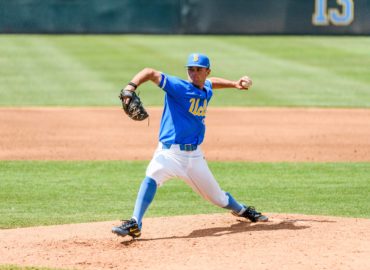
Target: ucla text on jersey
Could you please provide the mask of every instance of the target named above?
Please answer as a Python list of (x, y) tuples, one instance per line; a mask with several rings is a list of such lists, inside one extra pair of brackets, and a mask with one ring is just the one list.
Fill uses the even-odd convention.
[(162, 77), (159, 86), (161, 88), (166, 92), (164, 106), (159, 134), (159, 140), (164, 143), (171, 144), (191, 144), (198, 145), (202, 143), (204, 138), (205, 130), (204, 117), (205, 119), (208, 104), (213, 94), (212, 87), (212, 83), (208, 80), (205, 81), (204, 89), (199, 89), (191, 83), (182, 79), (162, 73)]

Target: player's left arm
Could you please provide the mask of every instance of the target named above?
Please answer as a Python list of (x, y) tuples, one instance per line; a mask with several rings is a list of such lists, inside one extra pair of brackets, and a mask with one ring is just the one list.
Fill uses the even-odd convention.
[(130, 82), (124, 89), (132, 91), (135, 91), (137, 87), (138, 87), (142, 84), (148, 81), (151, 81), (157, 85), (160, 83), (161, 77), (161, 72), (151, 68), (145, 68), (139, 72), (134, 76)]
[(248, 90), (252, 85), (252, 79), (247, 76), (243, 76), (243, 77), (236, 81), (229, 80), (224, 78), (216, 77), (211, 77), (207, 79), (210, 80), (212, 84), (212, 88), (215, 89), (232, 88), (236, 88), (242, 90)]

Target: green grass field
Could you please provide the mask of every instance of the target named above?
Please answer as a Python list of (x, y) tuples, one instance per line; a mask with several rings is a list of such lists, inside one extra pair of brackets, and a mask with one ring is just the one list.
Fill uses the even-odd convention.
[[(117, 96), (121, 87), (127, 83), (137, 71), (147, 66), (185, 78), (186, 72), (184, 65), (188, 53), (195, 51), (204, 52), (211, 57), (213, 75), (236, 79), (246, 74), (250, 75), (254, 81), (253, 89), (247, 93), (234, 90), (218, 91), (212, 101), (211, 106), (273, 106), (348, 107), (370, 107), (370, 78), (369, 74), (370, 58), (370, 37), (259, 36), (179, 36), (91, 35), (56, 36), (38, 35), (0, 35), (0, 106), (110, 106), (119, 104)], [(155, 86), (149, 83), (140, 88), (145, 106), (162, 105), (163, 93)]]
[[(5, 228), (111, 220), (117, 220), (131, 216), (137, 192), (145, 171), (147, 162), (102, 161), (84, 162), (1, 161), (0, 181), (0, 228)], [(230, 192), (240, 201), (253, 205), (266, 212), (299, 213), (370, 218), (369, 202), (370, 198), (370, 163), (235, 163), (210, 162), (210, 166), (223, 189)], [(179, 179), (168, 183), (158, 190), (156, 197), (146, 216), (160, 216), (227, 212), (223, 209), (218, 208), (203, 200)]]
[[(151, 67), (186, 79), (184, 63), (188, 54), (196, 51), (209, 54), (212, 64), (212, 75), (235, 79), (247, 74), (255, 81), (252, 90), (248, 92), (229, 90), (216, 91), (210, 106), (324, 107), (370, 108), (370, 37), (280, 36), (176, 36), (102, 35), (0, 35), (0, 106), (121, 106), (117, 97), (120, 90), (136, 72), (145, 67)], [(103, 161), (90, 162), (0, 161), (0, 229), (44, 225), (111, 220), (117, 220), (130, 217), (140, 183), (144, 175), (147, 162)], [(265, 212), (310, 214), (370, 218), (370, 163), (229, 163), (210, 162), (210, 166), (222, 188), (232, 193), (236, 199), (255, 206)], [(146, 217), (225, 212), (200, 198), (181, 181), (175, 179), (159, 189)], [(141, 87), (141, 96), (146, 106), (162, 106), (163, 94), (156, 86), (149, 83)], [(3, 266), (0, 270), (46, 270), (50, 268)]]
[[(184, 63), (188, 53), (196, 51), (207, 53), (211, 58), (213, 75), (236, 79), (248, 73), (254, 80), (253, 89), (247, 93), (234, 90), (217, 91), (210, 106), (265, 106), (370, 108), (370, 78), (369, 74), (370, 58), (370, 37), (258, 36), (197, 36), (79, 35), (65, 36), (31, 35), (0, 35), (0, 106), (120, 106), (117, 96), (120, 89), (137, 71), (147, 66), (185, 78)], [(22, 162), (0, 161), (0, 227), (3, 228), (116, 219), (128, 217), (131, 213), (138, 188), (148, 162)], [(369, 187), (370, 163), (325, 163), (319, 164), (297, 163), (218, 163), (212, 162), (211, 166), (222, 187), (231, 192), (239, 199), (256, 206), (264, 211), (363, 217), (370, 218)], [(147, 216), (177, 215), (218, 212), (222, 211), (199, 198), (182, 181), (172, 181), (160, 190)], [(154, 85), (148, 84), (140, 88), (145, 105), (162, 106), (163, 93)]]

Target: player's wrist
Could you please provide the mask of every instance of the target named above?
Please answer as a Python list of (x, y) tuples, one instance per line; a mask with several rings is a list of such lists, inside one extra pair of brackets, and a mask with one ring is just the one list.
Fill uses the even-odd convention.
[(240, 89), (241, 88), (240, 81), (239, 79), (238, 81), (234, 81), (233, 83), (233, 87), (237, 89)]
[(138, 85), (132, 82), (129, 82), (125, 88), (123, 89), (126, 90), (131, 91), (135, 91), (137, 89)]
[(132, 86), (135, 91), (136, 89), (138, 86), (138, 85), (132, 82), (130, 82), (129, 81), (128, 86)]

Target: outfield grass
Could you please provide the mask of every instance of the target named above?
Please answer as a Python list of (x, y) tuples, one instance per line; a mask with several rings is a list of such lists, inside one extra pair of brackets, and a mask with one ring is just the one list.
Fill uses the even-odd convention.
[[(31, 226), (111, 220), (117, 220), (131, 216), (138, 188), (143, 177), (147, 162), (101, 161), (87, 162), (0, 161), (0, 228), (9, 228)], [(253, 205), (266, 212), (298, 213), (370, 218), (370, 178), (370, 163), (229, 163), (210, 162), (210, 166), (223, 189), (230, 192), (241, 201)], [(146, 216), (160, 216), (224, 212), (223, 209), (218, 208), (203, 200), (181, 181), (174, 180), (168, 183), (159, 190)]]
[[(212, 101), (212, 106), (273, 106), (348, 107), (370, 107), (370, 78), (369, 74), (370, 58), (370, 37), (275, 36), (186, 36), (88, 35), (58, 36), (36, 35), (0, 35), (0, 106), (103, 106), (120, 105), (117, 96), (120, 89), (137, 71), (147, 66), (185, 78), (184, 62), (189, 52), (198, 51), (208, 54), (211, 58), (213, 75), (236, 79), (245, 74), (250, 75), (254, 81), (253, 90), (247, 93), (235, 90), (227, 91), (218, 91)], [(145, 106), (162, 105), (163, 93), (153, 85), (149, 84), (140, 88)]]

